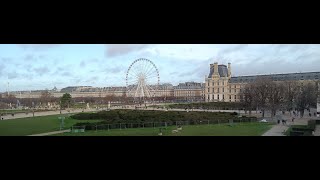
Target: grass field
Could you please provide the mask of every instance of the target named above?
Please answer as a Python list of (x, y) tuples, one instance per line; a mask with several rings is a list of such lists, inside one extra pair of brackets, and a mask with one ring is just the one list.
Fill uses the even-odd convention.
[[(165, 130), (163, 130), (163, 136), (260, 136), (271, 128), (273, 124), (255, 123), (243, 123), (241, 124), (236, 124), (232, 127), (226, 124), (222, 125), (196, 125), (184, 126), (182, 131), (174, 135), (172, 132), (176, 127), (175, 126), (169, 127)], [(116, 130), (114, 129), (109, 131), (105, 130), (97, 131), (87, 131), (84, 133), (67, 133), (55, 135), (56, 136), (158, 136), (159, 128), (137, 128), (133, 129)]]
[[(11, 109), (7, 110), (0, 110), (0, 114), (10, 114), (15, 113), (13, 114), (20, 113), (26, 113), (24, 112), (32, 113), (32, 110), (31, 109), (27, 110), (17, 109)], [(49, 111), (51, 110), (49, 109), (45, 110), (35, 110), (34, 112)]]
[[(28, 135), (37, 134), (55, 131), (60, 130), (60, 120), (57, 118), (61, 115), (52, 115), (50, 116), (34, 117), (17, 119), (0, 121), (0, 136), (21, 136)], [(65, 129), (69, 128), (73, 125), (78, 122), (88, 122), (85, 120), (80, 120), (82, 121), (72, 119), (70, 118), (66, 118), (65, 123)], [(92, 120), (89, 121), (92, 122)]]

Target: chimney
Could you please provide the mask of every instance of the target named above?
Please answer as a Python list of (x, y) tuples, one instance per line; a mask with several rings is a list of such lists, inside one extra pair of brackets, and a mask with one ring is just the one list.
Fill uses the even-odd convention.
[(218, 63), (216, 61), (214, 64), (214, 73), (212, 74), (216, 75), (219, 75), (218, 68)]
[(228, 76), (230, 79), (231, 75), (231, 63), (228, 63)]

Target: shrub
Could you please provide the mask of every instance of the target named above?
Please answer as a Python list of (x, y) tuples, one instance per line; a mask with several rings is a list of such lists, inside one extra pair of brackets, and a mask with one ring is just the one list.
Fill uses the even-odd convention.
[(238, 113), (236, 112), (232, 112), (234, 113), (230, 113), (230, 115), (238, 115)]
[(309, 120), (308, 123), (308, 128), (310, 128), (313, 132), (315, 130), (316, 126), (316, 121), (314, 120)]
[[(228, 113), (222, 112), (218, 113), (200, 112), (174, 112), (170, 111), (166, 112), (162, 111), (146, 111), (124, 110), (113, 110), (111, 111), (103, 111), (96, 113), (81, 113), (70, 116), (74, 119), (81, 120), (102, 120), (104, 121), (97, 123), (100, 124), (131, 123), (148, 123), (153, 122), (157, 123), (161, 122), (174, 123), (177, 121), (183, 122), (188, 121), (192, 124), (197, 124), (201, 121), (211, 121), (211, 123), (220, 122), (220, 123), (227, 122), (232, 118), (243, 122), (247, 122), (251, 121), (252, 122), (258, 119), (254, 117), (251, 118), (247, 117), (236, 117), (239, 113)], [(83, 125), (88, 125), (87, 123)]]
[(305, 131), (303, 135), (304, 136), (314, 136), (311, 134), (313, 133), (309, 131)]

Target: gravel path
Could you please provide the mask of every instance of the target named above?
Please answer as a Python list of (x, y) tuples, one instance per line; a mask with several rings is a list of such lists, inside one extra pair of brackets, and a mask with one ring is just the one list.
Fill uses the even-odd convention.
[(320, 125), (317, 125), (315, 131), (314, 136), (320, 136)]
[(57, 134), (65, 133), (66, 132), (70, 132), (70, 130), (62, 130), (64, 131), (59, 131), (44, 133), (40, 134), (30, 135), (28, 136), (47, 136)]

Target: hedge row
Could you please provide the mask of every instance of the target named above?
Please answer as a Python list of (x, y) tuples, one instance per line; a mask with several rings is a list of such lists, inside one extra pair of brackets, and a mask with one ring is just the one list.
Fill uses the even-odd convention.
[(221, 120), (233, 118), (237, 116), (237, 113), (218, 112), (214, 113), (210, 112), (184, 112), (162, 111), (153, 111), (131, 110), (113, 110), (109, 111), (101, 111), (97, 113), (82, 113), (71, 116), (71, 118), (79, 120), (103, 120), (109, 123), (129, 123), (152, 122), (160, 122), (183, 121), (187, 120), (192, 121), (204, 120), (202, 121), (209, 120), (216, 120), (220, 119)]
[(219, 123), (228, 123), (231, 118), (235, 122), (254, 122), (258, 119), (254, 117), (237, 117), (237, 113), (232, 113), (218, 112), (214, 113), (204, 112), (191, 112), (155, 111), (126, 110), (113, 110), (109, 111), (103, 111), (96, 113), (82, 113), (71, 116), (71, 118), (78, 120), (103, 120), (96, 123), (78, 123), (74, 126), (88, 126), (93, 127), (91, 129), (96, 128), (95, 126), (122, 124), (127, 124), (133, 126), (141, 127), (145, 124), (156, 123), (156, 124), (167, 123), (167, 125), (172, 125), (177, 123), (175, 122), (180, 122), (187, 123), (191, 125), (196, 124), (210, 123), (210, 124)]
[[(225, 119), (225, 120), (205, 121), (187, 121), (173, 122), (174, 121), (167, 122), (154, 122), (134, 123), (126, 123), (110, 124), (105, 121), (94, 123), (86, 122), (88, 123), (78, 123), (73, 126), (77, 127), (81, 127), (85, 129), (86, 130), (99, 130), (118, 129), (139, 128), (155, 128), (171, 126), (176, 125), (183, 125), (181, 126), (190, 125), (199, 125), (220, 124), (224, 124), (229, 123), (229, 120)], [(236, 120), (232, 121), (235, 123), (248, 122), (254, 122), (253, 119), (243, 119), (240, 121), (241, 120)]]
[(292, 136), (312, 136), (312, 132), (315, 131), (316, 126), (317, 122), (316, 120), (309, 120), (308, 123), (308, 125), (292, 125), (291, 128), (289, 135)]

